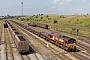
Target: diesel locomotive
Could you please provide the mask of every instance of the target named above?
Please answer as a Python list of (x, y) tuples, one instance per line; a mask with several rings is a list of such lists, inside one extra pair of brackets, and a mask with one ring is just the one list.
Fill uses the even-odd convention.
[(53, 44), (54, 43), (64, 49), (68, 51), (76, 51), (76, 40), (72, 38), (62, 35), (61, 35), (57, 33), (51, 32), (52, 33), (48, 33), (48, 38), (51, 40), (53, 40)]

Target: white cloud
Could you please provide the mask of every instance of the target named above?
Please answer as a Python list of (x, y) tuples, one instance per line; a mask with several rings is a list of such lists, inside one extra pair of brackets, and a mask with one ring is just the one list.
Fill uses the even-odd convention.
[(3, 10), (4, 12), (8, 12), (10, 10)]
[(51, 3), (58, 4), (64, 4), (66, 2), (70, 2), (74, 0), (55, 0)]
[(81, 1), (85, 1), (87, 0), (83, 0)]
[(79, 8), (80, 9), (75, 9), (78, 10), (83, 10)]
[(70, 10), (72, 10), (71, 8)]
[(39, 8), (43, 8), (42, 9), (46, 7), (42, 6)]
[(66, 10), (64, 9), (56, 9), (59, 10)]
[(69, 2), (74, 1), (72, 0), (66, 0)]
[(51, 8), (56, 8), (52, 6)]
[(25, 6), (27, 7), (23, 7), (26, 8), (33, 8), (31, 7)]
[(86, 3), (89, 5), (90, 5), (90, 3)]

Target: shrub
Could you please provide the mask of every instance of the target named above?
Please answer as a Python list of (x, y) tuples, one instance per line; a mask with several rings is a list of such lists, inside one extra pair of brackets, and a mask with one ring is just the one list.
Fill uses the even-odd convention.
[(60, 18), (65, 18), (65, 17), (61, 15)]
[(48, 18), (50, 16), (47, 15), (46, 17)]
[(56, 20), (54, 20), (53, 23), (58, 23), (58, 21)]
[(40, 18), (43, 19), (43, 17)]

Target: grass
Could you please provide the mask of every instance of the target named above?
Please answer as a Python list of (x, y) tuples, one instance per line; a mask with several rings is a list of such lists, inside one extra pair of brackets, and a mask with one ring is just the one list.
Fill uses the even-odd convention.
[[(49, 15), (45, 14), (41, 15), (42, 14), (36, 14), (38, 15), (28, 16), (23, 18), (24, 21), (37, 22), (39, 22), (44, 23), (49, 25), (49, 27), (62, 31), (69, 32), (70, 33), (71, 32), (76, 33), (77, 28), (79, 30), (79, 34), (86, 36), (89, 36), (90, 38), (90, 15), (89, 14), (85, 15), (62, 15), (48, 14)], [(19, 20), (22, 20), (20, 17)], [(74, 27), (76, 30), (73, 30)]]

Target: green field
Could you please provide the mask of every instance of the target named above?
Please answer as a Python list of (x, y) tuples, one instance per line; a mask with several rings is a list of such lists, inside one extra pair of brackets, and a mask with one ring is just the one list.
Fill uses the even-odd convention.
[(29, 16), (21, 18), (17, 18), (20, 20), (28, 21), (33, 22), (39, 22), (44, 23), (49, 25), (49, 28), (53, 28), (59, 31), (62, 31), (70, 33), (76, 34), (77, 28), (79, 30), (78, 33), (79, 35), (88, 36), (90, 37), (90, 15), (89, 14), (83, 15), (62, 15), (48, 14), (49, 15), (45, 14), (36, 14), (38, 15)]

